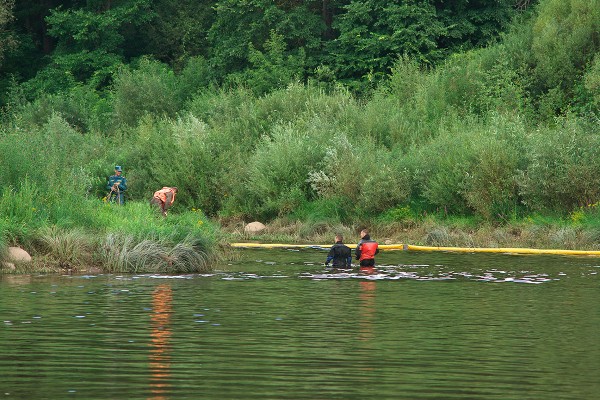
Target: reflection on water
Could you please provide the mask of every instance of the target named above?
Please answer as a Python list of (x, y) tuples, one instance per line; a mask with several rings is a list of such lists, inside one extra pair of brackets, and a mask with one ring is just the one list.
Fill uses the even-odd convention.
[(156, 287), (153, 292), (153, 306), (151, 320), (150, 366), (151, 378), (150, 384), (152, 395), (151, 399), (158, 400), (166, 399), (165, 395), (170, 387), (168, 380), (171, 374), (170, 369), (171, 364), (170, 347), (171, 330), (170, 323), (172, 308), (172, 290), (170, 284), (161, 284)]
[(599, 260), (590, 258), (524, 257), (477, 255), (382, 253), (374, 271), (332, 271), (322, 267), (326, 251), (259, 251), (243, 251), (236, 263), (217, 266), (215, 273), (196, 275), (0, 276), (0, 393), (7, 398), (40, 399), (178, 399), (182, 398), (255, 399), (426, 399), (594, 399), (600, 397), (597, 371), (600, 367), (600, 349), (596, 342), (600, 324)]
[(359, 281), (360, 289), (360, 329), (359, 340), (364, 341), (368, 341), (374, 339), (373, 326), (373, 320), (375, 316), (375, 298), (376, 282), (372, 281)]

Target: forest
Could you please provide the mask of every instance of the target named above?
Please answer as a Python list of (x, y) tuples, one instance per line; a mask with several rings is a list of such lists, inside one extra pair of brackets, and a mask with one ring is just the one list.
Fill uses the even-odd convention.
[[(508, 241), (564, 247), (595, 247), (600, 235), (600, 0), (454, 0), (324, 0), (320, 1), (270, 0), (177, 1), (155, 0), (20, 1), (0, 0), (0, 183), (0, 244), (27, 244), (43, 254), (67, 253), (60, 265), (77, 264), (80, 253), (64, 250), (64, 238), (95, 237), (75, 248), (159, 243), (170, 255), (182, 242), (194, 248), (201, 237), (203, 254), (223, 235), (222, 230), (255, 220), (271, 223), (273, 238), (286, 234), (302, 240), (337, 231), (353, 234), (358, 226), (369, 226), (394, 239), (404, 235), (418, 241), (441, 245), (484, 240), (486, 245), (503, 245)], [(116, 165), (122, 165), (129, 184), (126, 206), (119, 210), (103, 202), (106, 180)], [(164, 186), (178, 186), (179, 194), (171, 215), (163, 221), (148, 210), (147, 202), (154, 191)], [(115, 269), (128, 267), (127, 259), (112, 260)], [(482, 240), (464, 232), (482, 231), (489, 232)], [(94, 251), (104, 265), (111, 254)]]

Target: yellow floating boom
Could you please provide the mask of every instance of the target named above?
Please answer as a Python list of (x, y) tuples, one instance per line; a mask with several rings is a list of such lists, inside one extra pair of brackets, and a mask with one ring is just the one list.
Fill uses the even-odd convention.
[[(431, 251), (473, 253), (493, 253), (516, 254), (538, 254), (561, 255), (577, 255), (600, 256), (600, 251), (575, 250), (553, 249), (512, 248), (488, 248), (466, 247), (443, 247), (423, 246), (404, 244), (391, 244), (387, 245), (379, 245), (379, 249), (386, 250), (425, 251)], [(291, 244), (269, 243), (231, 243), (230, 246), (237, 248), (321, 248), (325, 249), (330, 248), (332, 244)], [(347, 244), (348, 247), (355, 248), (356, 244)]]

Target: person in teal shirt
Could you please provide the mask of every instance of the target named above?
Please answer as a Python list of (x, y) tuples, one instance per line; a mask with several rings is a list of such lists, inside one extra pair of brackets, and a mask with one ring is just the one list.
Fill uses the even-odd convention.
[(127, 189), (126, 178), (122, 174), (122, 167), (118, 165), (115, 168), (115, 175), (109, 177), (106, 189), (110, 191), (106, 198), (110, 202), (114, 202), (120, 205), (124, 205), (124, 193)]

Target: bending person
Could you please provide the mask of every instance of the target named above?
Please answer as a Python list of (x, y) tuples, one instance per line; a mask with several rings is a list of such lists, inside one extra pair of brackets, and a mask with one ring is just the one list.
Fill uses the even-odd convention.
[(163, 187), (163, 188), (155, 192), (152, 199), (150, 201), (150, 205), (156, 205), (163, 216), (167, 217), (167, 210), (174, 204), (175, 196), (178, 191), (177, 187)]

